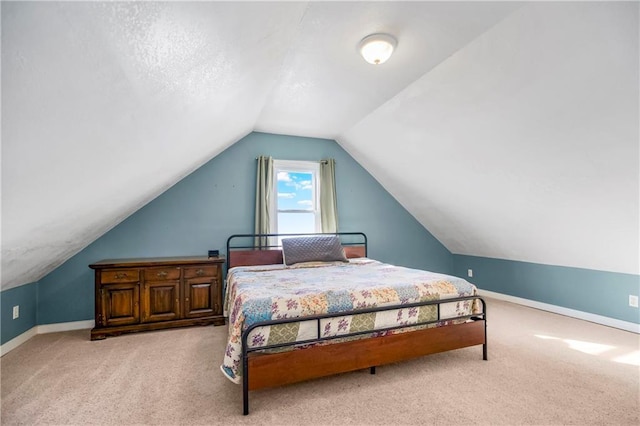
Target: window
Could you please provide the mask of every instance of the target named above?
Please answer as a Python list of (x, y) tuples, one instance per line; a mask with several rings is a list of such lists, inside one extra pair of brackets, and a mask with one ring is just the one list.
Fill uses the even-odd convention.
[[(255, 234), (283, 233), (295, 233), (304, 234), (321, 232), (334, 233), (338, 231), (337, 203), (335, 185), (335, 160), (331, 158), (317, 162), (274, 160), (271, 156), (258, 156), (257, 160), (256, 177), (256, 201), (254, 221)], [(263, 237), (256, 237), (256, 247), (262, 248), (272, 242)]]
[(270, 229), (274, 233), (312, 233), (321, 232), (321, 222), (319, 197), (320, 191), (319, 162), (296, 161), (274, 160), (274, 193), (272, 209)]

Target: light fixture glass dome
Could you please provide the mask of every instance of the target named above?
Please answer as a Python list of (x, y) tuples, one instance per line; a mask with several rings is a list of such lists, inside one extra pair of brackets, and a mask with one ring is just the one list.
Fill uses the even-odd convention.
[(396, 40), (392, 35), (378, 33), (370, 35), (361, 40), (359, 46), (360, 52), (364, 59), (371, 64), (378, 65), (387, 61), (392, 54), (397, 44)]

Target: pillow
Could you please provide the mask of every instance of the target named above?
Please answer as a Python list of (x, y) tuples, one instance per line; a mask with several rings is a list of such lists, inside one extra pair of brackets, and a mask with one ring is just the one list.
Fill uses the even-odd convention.
[(283, 260), (285, 265), (291, 265), (302, 262), (321, 261), (337, 261), (348, 262), (338, 236), (333, 235), (331, 236), (316, 236), (282, 239), (283, 255)]

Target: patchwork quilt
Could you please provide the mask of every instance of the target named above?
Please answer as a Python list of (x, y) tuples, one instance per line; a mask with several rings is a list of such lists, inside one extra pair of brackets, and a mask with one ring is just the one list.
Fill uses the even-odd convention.
[[(229, 270), (225, 300), (225, 313), (229, 318), (229, 337), (221, 370), (231, 381), (241, 383), (242, 367), (241, 334), (249, 325), (263, 321), (290, 318), (301, 318), (300, 322), (264, 327), (258, 327), (249, 334), (248, 347), (259, 347), (276, 344), (298, 342), (318, 338), (317, 320), (304, 321), (305, 316), (329, 313), (339, 313), (375, 307), (393, 306), (418, 302), (477, 295), (477, 288), (462, 278), (420, 270), (396, 266), (365, 258), (350, 259), (349, 263), (337, 262), (309, 262), (290, 266), (276, 265), (236, 267)], [(364, 337), (373, 337), (389, 333), (377, 330), (398, 325), (408, 325), (437, 319), (437, 307), (432, 305), (361, 314), (355, 313), (321, 320), (319, 337), (327, 337), (362, 331), (372, 331)], [(456, 317), (479, 313), (478, 301), (463, 301), (440, 304), (440, 320), (444, 323), (454, 321)], [(409, 329), (400, 329), (392, 332), (403, 332)]]

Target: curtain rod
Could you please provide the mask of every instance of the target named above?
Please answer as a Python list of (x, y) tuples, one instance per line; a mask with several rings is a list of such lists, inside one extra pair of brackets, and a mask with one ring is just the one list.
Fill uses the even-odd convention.
[[(318, 162), (322, 163), (326, 163), (329, 161), (327, 160), (320, 160)], [(308, 160), (286, 160), (289, 161), (310, 161)], [(256, 157), (255, 160), (257, 160), (261, 157)], [(334, 160), (336, 163), (338, 162)]]

